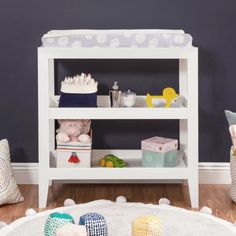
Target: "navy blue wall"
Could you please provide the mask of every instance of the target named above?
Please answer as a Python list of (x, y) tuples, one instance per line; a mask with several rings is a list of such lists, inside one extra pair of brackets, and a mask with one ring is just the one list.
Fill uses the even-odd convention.
[[(37, 162), (37, 47), (41, 44), (40, 37), (47, 31), (53, 29), (91, 28), (98, 29), (125, 28), (129, 29), (144, 28), (164, 28), (177, 29), (182, 28), (193, 36), (194, 44), (199, 47), (199, 87), (200, 149), (200, 161), (229, 161), (228, 157), (230, 142), (223, 110), (227, 108), (236, 111), (236, 104), (234, 97), (236, 84), (235, 75), (236, 32), (234, 28), (236, 20), (236, 2), (232, 0), (225, 1), (219, 0), (196, 1), (192, 0), (187, 1), (153, 0), (146, 1), (138, 0), (117, 1), (107, 0), (92, 1), (86, 0), (54, 0), (48, 1), (44, 0), (24, 1), (13, 0), (11, 1), (1, 1), (0, 6), (0, 101), (0, 138), (8, 138), (11, 145), (13, 162)], [(178, 61), (172, 61), (98, 61), (94, 60), (88, 61), (83, 60), (79, 61), (57, 61), (56, 66), (57, 84), (66, 75), (73, 75), (80, 72), (91, 72), (100, 83), (100, 93), (105, 94), (114, 80), (118, 80), (123, 90), (130, 88), (140, 94), (144, 94), (148, 91), (159, 94), (163, 87), (170, 85), (178, 89), (177, 80)], [(164, 136), (177, 137), (178, 125), (177, 121), (139, 121), (135, 123), (131, 121), (116, 121), (110, 122), (97, 121), (93, 123), (94, 133), (94, 148), (139, 148), (141, 139), (158, 134)]]

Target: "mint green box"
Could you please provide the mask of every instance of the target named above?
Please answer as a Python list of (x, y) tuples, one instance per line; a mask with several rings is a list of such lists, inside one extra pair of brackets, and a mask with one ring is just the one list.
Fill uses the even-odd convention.
[(176, 167), (177, 163), (177, 150), (172, 150), (164, 153), (148, 151), (146, 150), (142, 150), (142, 166), (145, 167)]

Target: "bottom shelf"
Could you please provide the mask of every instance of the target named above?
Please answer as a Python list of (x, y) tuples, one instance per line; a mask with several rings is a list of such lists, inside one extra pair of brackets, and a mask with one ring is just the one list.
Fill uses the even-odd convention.
[[(57, 168), (52, 163), (49, 169), (49, 179), (67, 180), (132, 180), (142, 180), (147, 179), (151, 180), (162, 179), (188, 179), (191, 173), (190, 169), (187, 166), (186, 161), (186, 157), (183, 151), (178, 151), (178, 166), (171, 168), (152, 168), (142, 167), (141, 164), (142, 153), (141, 150), (92, 150), (92, 168)], [(98, 166), (98, 160), (102, 157), (109, 153), (116, 155), (123, 159), (129, 163), (129, 167), (123, 168), (103, 168)], [(55, 160), (55, 153), (51, 155), (51, 160)]]

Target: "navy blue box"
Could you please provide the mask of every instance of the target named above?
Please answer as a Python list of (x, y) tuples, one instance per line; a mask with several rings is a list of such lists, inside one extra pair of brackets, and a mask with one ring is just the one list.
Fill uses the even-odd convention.
[(93, 93), (87, 94), (80, 94), (66, 93), (62, 93), (59, 100), (59, 107), (97, 107), (97, 92)]

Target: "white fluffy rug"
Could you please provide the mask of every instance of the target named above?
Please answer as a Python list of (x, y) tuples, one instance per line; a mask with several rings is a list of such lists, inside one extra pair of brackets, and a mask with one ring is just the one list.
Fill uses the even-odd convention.
[(206, 213), (196, 212), (170, 206), (165, 204), (161, 205), (157, 205), (137, 203), (118, 203), (105, 200), (101, 200), (88, 203), (76, 205), (68, 207), (59, 208), (52, 210), (39, 213), (32, 216), (24, 217), (1, 229), (0, 234), (2, 236), (43, 236), (44, 223), (49, 214), (56, 211), (70, 213), (78, 224), (79, 218), (83, 213), (96, 212), (102, 214), (105, 218), (108, 224), (109, 236), (131, 236), (131, 222), (138, 217), (152, 214), (160, 217), (162, 222), (163, 230), (163, 236), (207, 236), (211, 235), (218, 236), (236, 236), (236, 226), (228, 222), (215, 217)]

